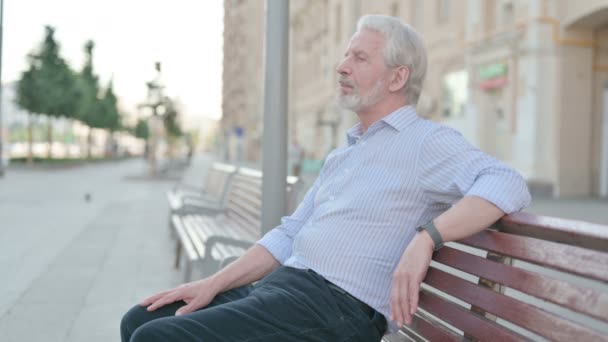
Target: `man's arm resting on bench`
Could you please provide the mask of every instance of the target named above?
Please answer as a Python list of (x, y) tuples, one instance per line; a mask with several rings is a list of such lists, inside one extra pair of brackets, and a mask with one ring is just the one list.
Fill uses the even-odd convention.
[[(435, 247), (430, 235), (425, 230), (416, 235), (406, 249), (399, 262), (393, 275), (393, 283), (391, 295), (391, 316), (400, 326), (404, 323), (410, 324), (418, 303), (418, 294), (421, 283), (425, 276), (430, 263), (434, 247)], [(459, 240), (481, 231), (495, 222), (506, 213), (490, 202), (480, 197), (474, 196), (465, 196), (447, 211), (435, 218), (434, 223), (444, 242)]]
[(240, 258), (215, 274), (209, 277), (196, 281), (184, 284), (177, 287), (156, 294), (142, 301), (140, 305), (148, 307), (148, 311), (153, 311), (163, 306), (182, 300), (188, 304), (176, 311), (176, 315), (186, 314), (197, 310), (207, 305), (214, 299), (217, 294), (245, 285), (252, 283), (264, 277), (279, 267), (280, 263), (267, 249), (257, 244), (256, 244)]

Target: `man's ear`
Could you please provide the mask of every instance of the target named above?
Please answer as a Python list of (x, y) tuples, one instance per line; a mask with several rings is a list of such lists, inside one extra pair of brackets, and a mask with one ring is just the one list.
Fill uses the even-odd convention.
[(410, 72), (408, 66), (401, 66), (394, 69), (393, 73), (389, 87), (389, 91), (394, 92), (400, 91), (407, 83), (409, 76)]

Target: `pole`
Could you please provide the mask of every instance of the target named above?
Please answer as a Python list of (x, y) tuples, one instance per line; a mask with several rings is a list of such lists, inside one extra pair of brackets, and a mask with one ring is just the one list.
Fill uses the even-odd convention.
[(262, 233), (267, 232), (279, 224), (281, 216), (285, 215), (287, 199), (286, 188), (287, 164), (287, 96), (288, 80), (289, 4), (289, 0), (266, 0), (265, 52), (264, 116), (263, 141), (263, 156)]
[(3, 34), (3, 0), (0, 0), (0, 177), (4, 177), (4, 166), (3, 157), (4, 159), (3, 150), (3, 139), (4, 141), (2, 114), (2, 72), (2, 56)]

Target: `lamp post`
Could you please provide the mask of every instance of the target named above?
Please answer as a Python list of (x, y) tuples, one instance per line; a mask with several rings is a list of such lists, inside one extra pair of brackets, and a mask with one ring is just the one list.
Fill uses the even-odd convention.
[(155, 62), (156, 77), (151, 81), (146, 83), (148, 89), (146, 102), (139, 105), (139, 108), (149, 108), (152, 113), (148, 120), (149, 134), (149, 148), (150, 174), (152, 177), (157, 176), (157, 144), (163, 129), (161, 117), (165, 114), (164, 96), (163, 94), (164, 86), (161, 80), (161, 62)]
[(288, 84), (287, 80), (288, 68), (289, 1), (283, 0), (266, 0), (265, 57), (264, 114), (263, 149), (263, 183), (262, 225), (264, 234), (280, 222), (280, 218), (285, 214), (287, 198), (286, 191), (287, 159), (287, 92)]
[(0, 0), (0, 177), (4, 176), (4, 165), (3, 158), (4, 160), (3, 149), (3, 141), (4, 137), (3, 133), (2, 116), (2, 57), (3, 33), (3, 0)]

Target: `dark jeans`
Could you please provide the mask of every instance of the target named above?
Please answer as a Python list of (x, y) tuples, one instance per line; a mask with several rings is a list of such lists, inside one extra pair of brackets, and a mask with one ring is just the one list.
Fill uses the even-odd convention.
[(271, 341), (292, 342), (315, 341), (323, 342), (346, 341), (380, 341), (387, 327), (384, 316), (365, 306), (312, 271), (285, 267), (281, 267), (253, 286), (249, 285), (219, 294), (210, 305), (198, 311), (181, 316), (175, 316), (175, 311), (185, 303), (180, 302), (165, 306), (151, 313), (139, 305), (132, 308), (123, 318), (121, 324), (122, 342), (193, 341), (251, 341)]

